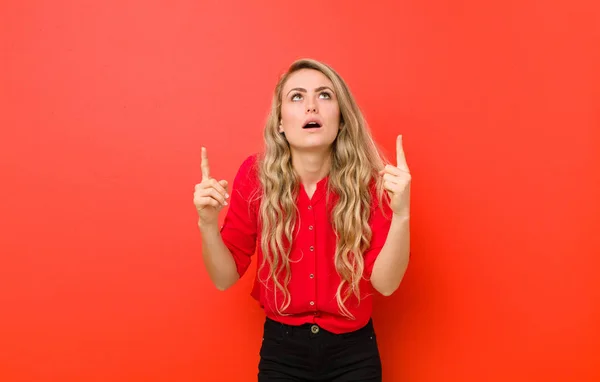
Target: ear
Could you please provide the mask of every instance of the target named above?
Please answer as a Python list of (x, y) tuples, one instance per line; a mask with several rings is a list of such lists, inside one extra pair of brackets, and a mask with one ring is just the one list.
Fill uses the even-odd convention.
[(279, 133), (283, 133), (284, 132), (283, 129), (282, 124), (280, 121), (279, 128)]

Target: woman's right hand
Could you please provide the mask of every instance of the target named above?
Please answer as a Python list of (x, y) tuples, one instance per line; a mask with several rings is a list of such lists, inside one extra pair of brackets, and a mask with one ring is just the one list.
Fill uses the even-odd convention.
[(223, 180), (218, 181), (210, 177), (209, 163), (207, 157), (206, 148), (202, 147), (202, 161), (201, 165), (202, 173), (202, 178), (201, 183), (195, 185), (194, 201), (200, 221), (199, 224), (209, 226), (218, 224), (218, 215), (220, 211), (227, 203), (229, 196), (227, 190), (228, 185), (227, 181)]

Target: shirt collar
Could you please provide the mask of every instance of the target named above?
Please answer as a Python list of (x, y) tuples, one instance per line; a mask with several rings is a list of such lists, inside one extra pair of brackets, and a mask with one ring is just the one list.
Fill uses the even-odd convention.
[(311, 199), (309, 199), (306, 191), (303, 184), (300, 182), (300, 194), (299, 192), (300, 197), (310, 204), (315, 204), (321, 200), (326, 193), (329, 179), (329, 174), (318, 182), (317, 181), (316, 189)]

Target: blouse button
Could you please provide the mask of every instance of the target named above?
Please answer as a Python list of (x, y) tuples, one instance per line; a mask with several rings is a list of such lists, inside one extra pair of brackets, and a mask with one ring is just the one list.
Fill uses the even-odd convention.
[(314, 301), (311, 301), (308, 303), (312, 306), (314, 306)]
[(312, 246), (310, 246), (310, 251), (314, 251), (314, 247)]
[(311, 279), (314, 278), (314, 274), (310, 274), (309, 276)]
[(311, 210), (312, 208), (311, 204), (310, 206), (309, 204), (308, 209)]
[(314, 227), (311, 225), (310, 227), (309, 225), (309, 230), (313, 230)]

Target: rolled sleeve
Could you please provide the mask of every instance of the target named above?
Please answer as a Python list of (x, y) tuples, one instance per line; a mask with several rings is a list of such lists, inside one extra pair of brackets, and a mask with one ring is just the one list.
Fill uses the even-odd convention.
[(391, 224), (391, 218), (393, 214), (388, 202), (385, 200), (381, 203), (373, 203), (369, 223), (372, 233), (371, 241), (369, 249), (364, 254), (364, 261), (365, 265), (364, 272), (364, 276), (370, 280), (374, 264), (386, 241)]
[(239, 168), (230, 191), (229, 206), (223, 225), (220, 230), (222, 239), (224, 243), (231, 253), (234, 259), (238, 273), (241, 278), (244, 275), (251, 263), (251, 259), (256, 250), (257, 228), (257, 202), (258, 180), (256, 166), (257, 161), (255, 156), (251, 156), (246, 159)]

